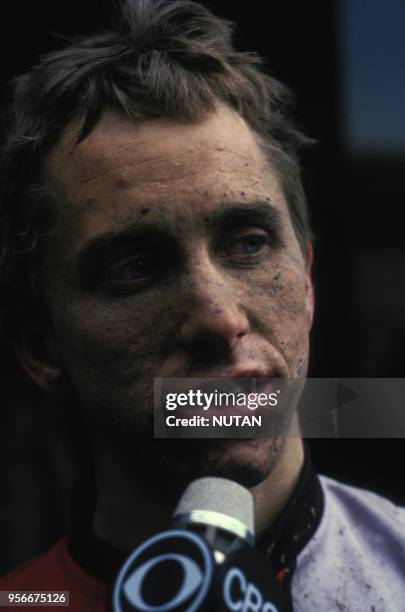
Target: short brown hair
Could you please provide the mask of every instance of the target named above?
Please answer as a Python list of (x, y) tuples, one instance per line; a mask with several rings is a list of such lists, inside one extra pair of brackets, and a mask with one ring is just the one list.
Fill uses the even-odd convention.
[(30, 299), (30, 281), (39, 241), (50, 217), (49, 198), (41, 177), (43, 159), (60, 137), (64, 128), (78, 115), (83, 119), (78, 142), (87, 136), (105, 110), (114, 110), (134, 120), (164, 116), (190, 122), (214, 108), (219, 100), (238, 112), (258, 136), (259, 142), (279, 172), (296, 234), (302, 246), (311, 233), (297, 158), (298, 147), (309, 141), (296, 128), (286, 114), (290, 94), (286, 87), (263, 71), (262, 61), (256, 54), (236, 51), (232, 43), (232, 23), (214, 15), (202, 5), (190, 0), (127, 0), (120, 8), (119, 15), (107, 32), (70, 39), (64, 47), (43, 57), (33, 69), (13, 80), (10, 92), (10, 101), (4, 115), (3, 126), (4, 138), (0, 153), (0, 286), (3, 294), (2, 319), (16, 309), (16, 295), (20, 293), (22, 305)]

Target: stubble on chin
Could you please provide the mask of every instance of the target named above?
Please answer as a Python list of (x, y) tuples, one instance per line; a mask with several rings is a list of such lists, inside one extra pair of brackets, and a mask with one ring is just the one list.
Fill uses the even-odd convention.
[(270, 475), (276, 463), (282, 447), (282, 440), (261, 439), (251, 440), (222, 440), (218, 439), (169, 440), (161, 439), (151, 440), (147, 443), (142, 443), (142, 449), (137, 445), (136, 451), (137, 460), (132, 452), (132, 475), (147, 488), (157, 488), (162, 492), (176, 489), (181, 493), (191, 481), (201, 477), (210, 476), (225, 478), (232, 480), (246, 487), (251, 488), (258, 485)]

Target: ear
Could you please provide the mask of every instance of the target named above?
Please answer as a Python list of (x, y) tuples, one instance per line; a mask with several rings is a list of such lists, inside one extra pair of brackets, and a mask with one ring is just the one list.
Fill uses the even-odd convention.
[(307, 317), (309, 328), (313, 327), (312, 326), (315, 300), (314, 296), (314, 292), (311, 273), (313, 260), (313, 246), (311, 241), (307, 239), (306, 244), (305, 276), (306, 302)]
[(70, 388), (69, 380), (64, 369), (57, 350), (55, 341), (53, 337), (46, 329), (44, 322), (26, 322), (21, 330), (14, 346), (14, 350), (23, 369), (31, 380), (40, 388), (45, 391), (59, 397), (63, 396)]

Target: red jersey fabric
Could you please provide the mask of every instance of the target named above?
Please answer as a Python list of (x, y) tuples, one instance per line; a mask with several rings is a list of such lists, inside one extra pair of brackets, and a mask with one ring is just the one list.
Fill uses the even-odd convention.
[[(27, 562), (10, 573), (0, 578), (0, 591), (69, 591), (69, 607), (57, 607), (61, 612), (65, 610), (71, 612), (104, 612), (108, 611), (109, 591), (107, 586), (98, 580), (92, 575), (84, 570), (72, 559), (67, 547), (67, 540), (63, 539), (46, 552), (32, 560)], [(44, 612), (46, 607), (33, 605), (28, 608), (12, 605), (4, 609), (20, 612), (24, 609), (34, 610)]]

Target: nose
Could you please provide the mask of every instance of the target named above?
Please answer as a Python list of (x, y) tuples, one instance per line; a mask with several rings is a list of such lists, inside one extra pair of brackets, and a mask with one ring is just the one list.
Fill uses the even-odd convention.
[(182, 345), (195, 360), (201, 362), (217, 362), (224, 359), (229, 361), (231, 355), (238, 347), (244, 336), (249, 332), (250, 326), (247, 314), (242, 307), (240, 293), (236, 289), (232, 279), (226, 278), (226, 274), (221, 274), (212, 264), (206, 263), (203, 270), (200, 265), (190, 281), (187, 291), (187, 314), (180, 331), (180, 341)]

